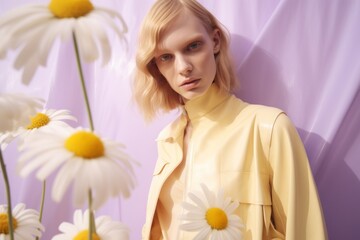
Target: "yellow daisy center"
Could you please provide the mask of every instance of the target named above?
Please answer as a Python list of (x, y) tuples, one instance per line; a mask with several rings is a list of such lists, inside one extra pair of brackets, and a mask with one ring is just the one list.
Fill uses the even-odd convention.
[[(0, 213), (0, 235), (3, 234), (7, 235), (8, 233), (9, 235), (9, 228), (8, 215), (3, 213)], [(17, 221), (13, 216), (12, 220), (14, 231), (17, 227)]]
[(77, 18), (85, 15), (92, 11), (94, 8), (92, 4), (89, 0), (51, 0), (50, 4), (48, 6), (50, 10), (56, 17), (61, 18)]
[(211, 227), (212, 229), (221, 230), (226, 228), (228, 224), (228, 219), (226, 214), (222, 209), (214, 207), (215, 208), (209, 208), (206, 213), (206, 218), (207, 222)]
[(65, 148), (70, 151), (74, 153), (76, 156), (81, 157), (87, 159), (97, 158), (103, 156), (105, 151), (103, 143), (99, 137), (98, 137), (94, 134), (90, 132), (82, 131), (78, 131), (66, 139), (65, 144)]
[(50, 122), (50, 118), (45, 114), (41, 113), (37, 113), (35, 116), (30, 118), (31, 122), (27, 127), (27, 129), (32, 129), (39, 128), (46, 125)]
[[(80, 232), (72, 239), (75, 240), (87, 240), (88, 238), (89, 232), (88, 230), (84, 230)], [(92, 239), (95, 240), (101, 240), (101, 238), (95, 233), (92, 234)]]

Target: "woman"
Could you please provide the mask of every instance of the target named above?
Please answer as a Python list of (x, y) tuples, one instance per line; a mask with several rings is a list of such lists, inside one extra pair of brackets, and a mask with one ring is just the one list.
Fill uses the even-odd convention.
[(193, 239), (196, 233), (183, 231), (179, 228), (184, 210), (181, 204), (187, 197), (188, 193), (199, 188), (200, 184), (204, 184), (213, 191), (222, 188), (226, 196), (239, 203), (239, 207), (234, 212), (240, 217), (244, 226), (238, 239), (283, 239), (318, 240), (327, 239), (321, 208), (306, 153), (296, 130), (285, 113), (278, 109), (245, 103), (232, 94), (236, 81), (228, 51), (229, 43), (227, 32), (211, 13), (194, 0), (157, 0), (143, 21), (137, 55), (137, 70), (134, 89), (135, 97), (146, 118), (151, 119), (160, 111), (181, 110), (179, 117), (162, 130), (158, 138), (158, 157), (148, 198), (146, 222), (143, 228), (143, 239)]

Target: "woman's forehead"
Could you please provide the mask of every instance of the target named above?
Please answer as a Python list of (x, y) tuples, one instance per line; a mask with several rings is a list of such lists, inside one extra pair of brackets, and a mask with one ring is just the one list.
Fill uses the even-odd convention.
[(173, 19), (166, 28), (161, 35), (159, 40), (157, 44), (157, 48), (162, 49), (171, 49), (174, 45), (189, 41), (194, 38), (209, 35), (199, 18), (198, 19), (195, 15), (188, 11), (184, 12)]

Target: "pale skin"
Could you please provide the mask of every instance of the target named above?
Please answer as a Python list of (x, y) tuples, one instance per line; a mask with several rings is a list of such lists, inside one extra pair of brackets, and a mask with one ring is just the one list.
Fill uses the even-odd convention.
[(155, 53), (155, 62), (161, 74), (165, 77), (171, 88), (181, 96), (184, 102), (202, 95), (208, 90), (215, 78), (216, 70), (215, 54), (220, 50), (220, 31), (216, 29), (209, 33), (198, 18), (191, 13), (186, 11), (177, 17), (161, 37)]

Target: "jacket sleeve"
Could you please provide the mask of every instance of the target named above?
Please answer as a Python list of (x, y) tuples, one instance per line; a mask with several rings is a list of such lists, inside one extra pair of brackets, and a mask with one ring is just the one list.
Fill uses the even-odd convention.
[(269, 155), (271, 192), (272, 198), (272, 214), (271, 218), (274, 232), (278, 232), (285, 236), (285, 240), (322, 240), (327, 239), (327, 233), (320, 202), (304, 146), (295, 128), (287, 116), (283, 112), (277, 116), (271, 133)]

